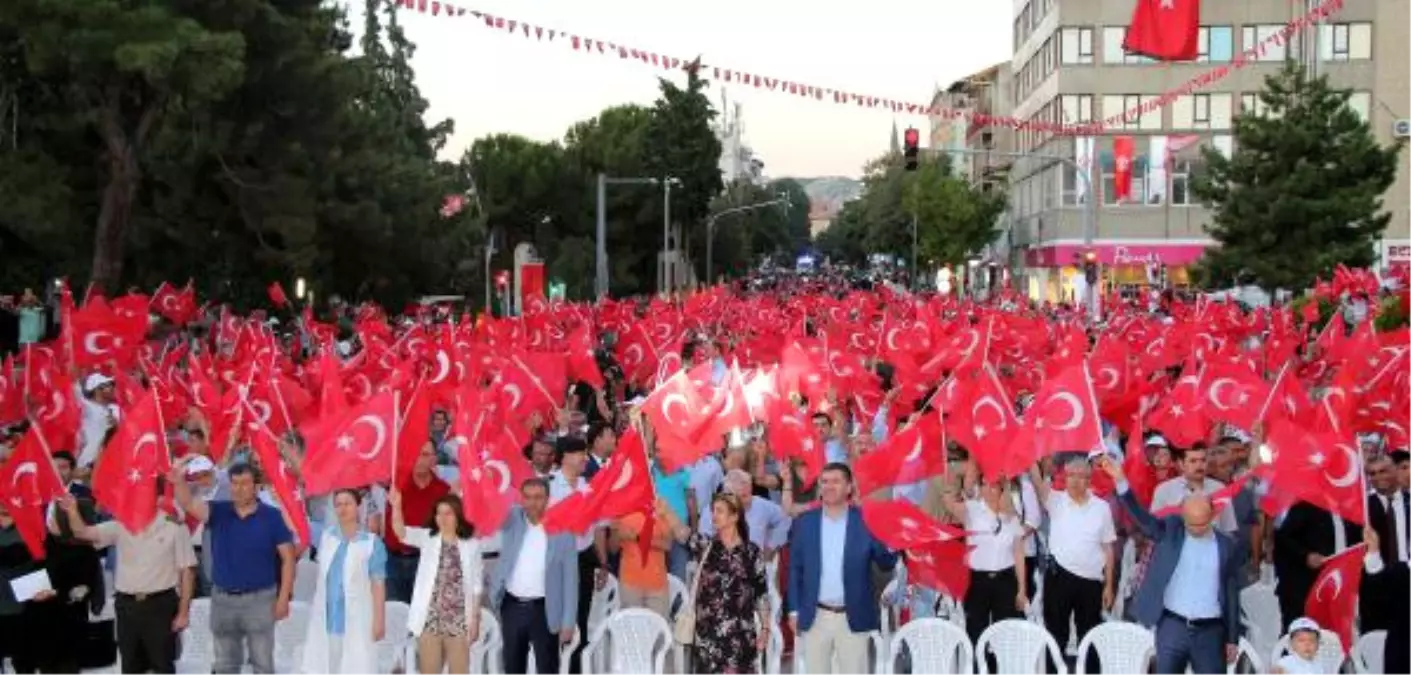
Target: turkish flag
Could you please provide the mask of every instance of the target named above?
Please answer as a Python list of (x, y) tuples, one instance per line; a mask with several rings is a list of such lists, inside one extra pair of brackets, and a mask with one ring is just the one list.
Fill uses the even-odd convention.
[(644, 445), (637, 431), (633, 428), (623, 435), (609, 465), (595, 475), (586, 489), (575, 493), (557, 503), (546, 512), (543, 520), (546, 531), (553, 533), (566, 531), (578, 534), (585, 532), (597, 522), (640, 512), (652, 514), (655, 494)]
[(1210, 418), (1220, 422), (1225, 422), (1246, 430), (1253, 430), (1259, 422), (1262, 405), (1268, 399), (1271, 389), (1269, 384), (1248, 369), (1229, 362), (1217, 361), (1210, 364), (1200, 383), (1206, 390), (1206, 407)]
[(171, 455), (162, 418), (160, 401), (155, 390), (148, 390), (138, 403), (128, 409), (119, 424), (116, 433), (104, 450), (93, 474), (93, 491), (97, 502), (112, 514), (131, 533), (139, 533), (148, 526), (157, 515), (156, 477), (169, 471)]
[(1353, 629), (1357, 608), (1366, 543), (1347, 548), (1325, 559), (1324, 563), (1305, 600), (1305, 615), (1314, 620), (1321, 626), (1338, 634), (1345, 654), (1353, 643)]
[(946, 445), (944, 431), (939, 411), (933, 408), (907, 427), (888, 438), (882, 445), (858, 460), (853, 468), (860, 495), (868, 495), (881, 488), (913, 483), (946, 473)]
[[(954, 377), (941, 386), (937, 396), (942, 406), (949, 414), (945, 421), (947, 433), (968, 450), (985, 477), (1020, 476), (1032, 463), (1033, 451), (1010, 454), (1012, 441), (1019, 432), (1019, 422), (1009, 397), (991, 367), (987, 365), (974, 372), (974, 376), (959, 380)], [(948, 408), (946, 398), (951, 398)]]
[[(708, 414), (708, 404), (688, 375), (687, 371), (679, 371), (653, 391), (641, 405), (641, 410), (649, 422), (656, 441), (657, 457), (666, 472), (692, 464), (705, 454), (715, 449), (714, 445), (701, 443), (713, 420)], [(742, 397), (741, 408), (747, 407)]]
[(1289, 423), (1277, 425), (1267, 436), (1267, 443), (1275, 454), (1267, 469), (1273, 490), (1306, 501), (1359, 525), (1366, 524), (1366, 504), (1362, 462), (1357, 443), (1337, 434), (1311, 432)]
[(1022, 429), (1011, 446), (1009, 466), (1031, 465), (1036, 453), (1040, 456), (1067, 451), (1090, 451), (1103, 447), (1101, 423), (1093, 384), (1085, 363), (1081, 362), (1067, 368), (1057, 376), (1044, 382), (1032, 405), (1026, 412)]
[(35, 561), (45, 559), (44, 543), (47, 533), (45, 523), (45, 505), (66, 493), (52, 460), (50, 448), (41, 425), (35, 423), (24, 436), (4, 465), (0, 467), (0, 498), (14, 521), (19, 534)]
[(278, 308), (283, 308), (289, 304), (288, 298), (279, 282), (276, 281), (271, 283), (267, 289), (268, 296), (273, 304)]
[[(397, 394), (393, 391), (383, 391), (361, 405), (352, 407), (335, 423), (308, 435), (306, 456), (302, 468), (306, 492), (311, 495), (325, 494), (339, 488), (355, 488), (391, 480), (393, 467), (392, 455), (397, 436)], [(418, 448), (406, 451), (416, 452)]]
[(959, 539), (931, 543), (904, 551), (908, 579), (913, 583), (939, 591), (958, 601), (963, 599), (967, 593), (970, 577), (970, 570), (966, 561), (968, 550), (965, 542)]
[(1198, 57), (1198, 31), (1200, 23), (1200, 0), (1137, 0), (1122, 46), (1126, 52), (1164, 61), (1191, 61)]
[(1147, 460), (1141, 422), (1137, 418), (1129, 435), (1122, 467), (1129, 485), (1138, 502), (1144, 507), (1149, 507), (1156, 487), (1159, 481), (1153, 468)]
[(1115, 201), (1120, 202), (1129, 201), (1132, 196), (1131, 190), (1132, 184), (1132, 166), (1134, 154), (1134, 139), (1130, 136), (1116, 136), (1113, 140), (1114, 170), (1114, 193)]
[(941, 524), (911, 502), (904, 500), (868, 500), (861, 503), (860, 511), (868, 530), (880, 541), (889, 548), (895, 550), (913, 549), (935, 543), (963, 539), (965, 532), (954, 526)]
[[(297, 482), (288, 470), (288, 466), (279, 448), (279, 442), (272, 430), (247, 410), (249, 437), (252, 448), (260, 462), (260, 466), (265, 468), (265, 477), (280, 502), (282, 509), (294, 524), (295, 532), (300, 542), (299, 549), (306, 548), (312, 544), (311, 530), (304, 502), (297, 489)], [(245, 400), (244, 405), (249, 406), (249, 402)]]

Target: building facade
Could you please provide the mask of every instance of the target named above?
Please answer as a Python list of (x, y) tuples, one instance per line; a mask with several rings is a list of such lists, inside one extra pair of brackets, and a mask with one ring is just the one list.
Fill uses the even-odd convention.
[[(1259, 109), (1257, 97), (1265, 78), (1281, 69), (1284, 59), (1299, 59), (1315, 72), (1327, 74), (1332, 85), (1354, 91), (1349, 105), (1368, 120), (1380, 143), (1392, 143), (1396, 121), (1409, 117), (1408, 4), (1400, 0), (1346, 0), (1343, 8), (1326, 22), (1265, 51), (1254, 63), (1152, 112), (1132, 114), (1093, 137), (1072, 137), (1031, 130), (1013, 131), (1015, 151), (1072, 158), (1084, 171), (1059, 161), (1021, 160), (1011, 168), (1012, 247), (1009, 262), (1032, 298), (1056, 301), (1074, 298), (1087, 227), (1109, 283), (1145, 285), (1150, 268), (1163, 268), (1170, 283), (1187, 283), (1188, 269), (1212, 243), (1205, 230), (1212, 214), (1195, 203), (1189, 188), (1191, 174), (1200, 170), (1200, 147), (1208, 145), (1228, 154), (1233, 151), (1233, 117)], [(1062, 124), (1087, 123), (1131, 111), (1202, 72), (1229, 62), (1317, 5), (1316, 0), (1248, 0), (1203, 3), (1197, 62), (1162, 63), (1124, 53), (1121, 45), (1134, 0), (1014, 0), (1012, 76), (1007, 91), (1014, 118)], [(1382, 250), (1385, 264), (1395, 264), (1391, 256), (1411, 250), (1408, 194), (1411, 156), (1403, 152), (1397, 180), (1384, 197), (1383, 208), (1393, 215)], [(1119, 203), (1114, 193), (1114, 137), (1132, 137), (1132, 196)]]

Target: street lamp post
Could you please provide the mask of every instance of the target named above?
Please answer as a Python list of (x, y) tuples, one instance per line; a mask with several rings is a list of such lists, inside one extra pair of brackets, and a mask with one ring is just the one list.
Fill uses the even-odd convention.
[[(600, 172), (597, 176), (596, 205), (596, 267), (595, 295), (599, 298), (605, 297), (609, 290), (609, 277), (606, 243), (606, 187), (611, 184), (657, 184), (659, 179), (647, 177), (612, 177)], [(667, 194), (669, 200), (669, 186)]]
[(707, 285), (713, 284), (713, 240), (716, 221), (723, 216), (746, 212), (775, 205), (783, 205), (787, 213), (790, 204), (786, 194), (780, 193), (776, 199), (727, 209), (709, 217), (706, 223), (707, 230), (705, 280)]
[(662, 275), (662, 285), (661, 292), (665, 293), (671, 291), (674, 287), (674, 280), (669, 272), (670, 268), (668, 258), (670, 247), (670, 206), (671, 188), (673, 184), (681, 185), (680, 180), (674, 177), (668, 176), (663, 179), (664, 193), (663, 238), (663, 244), (661, 265)]

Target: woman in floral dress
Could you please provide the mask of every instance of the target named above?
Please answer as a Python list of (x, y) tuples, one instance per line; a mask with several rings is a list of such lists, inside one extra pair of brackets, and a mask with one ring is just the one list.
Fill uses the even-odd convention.
[(695, 597), (696, 627), (693, 673), (754, 673), (758, 655), (768, 643), (770, 611), (764, 555), (749, 539), (748, 528), (739, 498), (731, 492), (714, 495), (711, 508), (715, 537), (707, 537), (698, 533), (689, 534), (678, 522), (672, 524), (679, 538), (687, 539), (692, 555), (698, 560), (700, 577)]

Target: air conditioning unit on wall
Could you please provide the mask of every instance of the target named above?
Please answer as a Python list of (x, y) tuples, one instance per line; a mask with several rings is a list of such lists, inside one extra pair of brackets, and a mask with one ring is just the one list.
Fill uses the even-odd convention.
[(1411, 138), (1411, 119), (1403, 119), (1394, 120), (1393, 127), (1393, 136), (1396, 138)]

